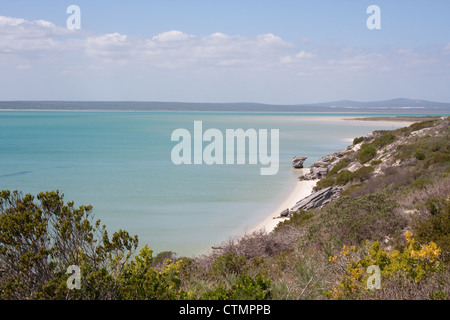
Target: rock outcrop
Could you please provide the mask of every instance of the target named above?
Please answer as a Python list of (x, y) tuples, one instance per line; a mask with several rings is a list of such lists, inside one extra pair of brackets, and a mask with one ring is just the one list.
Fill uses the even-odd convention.
[(292, 166), (295, 168), (303, 168), (303, 165), (304, 161), (308, 158), (306, 157), (299, 157), (297, 156), (293, 158), (292, 162)]
[(329, 187), (313, 193), (312, 194), (296, 203), (296, 205), (290, 209), (290, 212), (295, 212), (299, 210), (307, 210), (321, 207), (327, 203), (339, 197), (342, 191), (342, 187), (338, 186), (333, 187)]
[(298, 180), (309, 180), (320, 179), (324, 178), (327, 174), (341, 159), (345, 154), (349, 152), (348, 150), (340, 150), (326, 156), (315, 162), (311, 164), (309, 173), (300, 176)]

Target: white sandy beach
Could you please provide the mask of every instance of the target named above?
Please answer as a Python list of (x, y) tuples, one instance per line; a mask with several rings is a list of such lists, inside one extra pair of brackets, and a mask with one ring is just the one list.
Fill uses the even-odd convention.
[(414, 121), (408, 121), (404, 120), (400, 121), (394, 118), (391, 120), (387, 119), (379, 120), (366, 120), (347, 117), (343, 117), (338, 120), (343, 120), (348, 121), (349, 125), (357, 125), (361, 126), (362, 125), (373, 126), (374, 123), (379, 123), (388, 124), (392, 126), (392, 129), (403, 127), (407, 127), (416, 122), (420, 122), (420, 120)]
[[(265, 230), (267, 232), (271, 232), (276, 226), (280, 222), (289, 218), (278, 218), (281, 212), (288, 208), (290, 209), (299, 201), (308, 196), (312, 193), (313, 188), (316, 184), (318, 180), (311, 180), (309, 181), (298, 181), (295, 187), (283, 203), (255, 227), (249, 231), (250, 233), (261, 230)], [(297, 169), (299, 172), (299, 177), (303, 173), (309, 172), (309, 168), (304, 168), (302, 169)]]

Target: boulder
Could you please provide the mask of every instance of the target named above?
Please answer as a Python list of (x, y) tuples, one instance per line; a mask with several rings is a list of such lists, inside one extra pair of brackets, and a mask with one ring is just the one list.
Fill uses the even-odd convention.
[(289, 208), (285, 210), (280, 213), (280, 217), (286, 217), (288, 216), (290, 212)]
[(295, 168), (303, 168), (303, 165), (304, 161), (308, 158), (306, 157), (299, 157), (297, 156), (293, 158), (292, 162), (292, 166)]

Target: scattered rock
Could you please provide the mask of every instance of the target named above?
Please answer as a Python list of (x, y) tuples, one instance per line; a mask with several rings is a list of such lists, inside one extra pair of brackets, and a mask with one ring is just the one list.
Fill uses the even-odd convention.
[(280, 217), (286, 217), (288, 216), (290, 212), (289, 208), (285, 210), (280, 213)]
[(329, 164), (328, 162), (321, 160), (315, 162), (310, 166), (312, 167), (319, 168), (323, 168), (328, 166)]

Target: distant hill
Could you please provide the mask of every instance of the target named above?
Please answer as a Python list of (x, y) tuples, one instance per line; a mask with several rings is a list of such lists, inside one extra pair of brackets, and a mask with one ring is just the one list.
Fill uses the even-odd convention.
[(400, 98), (382, 101), (362, 102), (347, 100), (320, 103), (289, 105), (282, 105), (240, 102), (236, 103), (203, 103), (181, 102), (163, 102), (151, 101), (147, 102), (139, 101), (0, 101), (0, 109), (29, 110), (105, 110), (128, 111), (220, 111), (267, 112), (379, 112), (383, 112), (446, 113), (450, 113), (450, 103), (434, 102), (430, 101)]
[(418, 100), (403, 98), (399, 98), (395, 99), (381, 101), (360, 102), (348, 100), (344, 100), (332, 102), (321, 103), (313, 104), (313, 106), (322, 107), (334, 107), (352, 109), (350, 108), (379, 109), (388, 109), (405, 110), (410, 109), (414, 110), (427, 109), (437, 109), (446, 110), (450, 107), (450, 103), (435, 102), (424, 100)]

